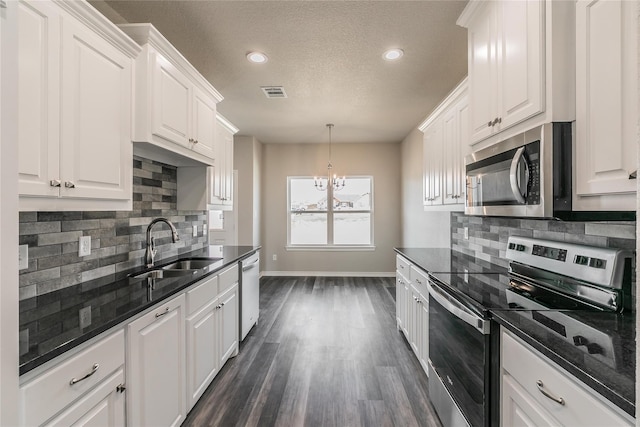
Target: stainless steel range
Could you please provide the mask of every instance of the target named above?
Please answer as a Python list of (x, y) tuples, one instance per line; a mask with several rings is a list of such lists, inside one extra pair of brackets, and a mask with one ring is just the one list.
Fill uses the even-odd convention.
[(522, 311), (533, 316), (559, 337), (573, 343), (584, 352), (615, 362), (611, 341), (597, 329), (587, 327), (575, 317), (567, 316), (567, 312), (601, 311), (618, 312), (631, 309), (632, 251), (602, 248), (522, 237), (509, 237), (506, 256), (510, 261), (509, 273), (496, 272), (479, 274), (467, 273), (431, 273), (429, 287), (429, 362), (430, 374), (429, 387), (430, 397), (443, 424), (447, 426), (482, 426), (497, 425), (497, 402), (492, 400), (492, 379), (499, 368), (497, 341), (492, 335), (497, 336), (498, 326), (491, 319), (491, 313), (498, 311)]

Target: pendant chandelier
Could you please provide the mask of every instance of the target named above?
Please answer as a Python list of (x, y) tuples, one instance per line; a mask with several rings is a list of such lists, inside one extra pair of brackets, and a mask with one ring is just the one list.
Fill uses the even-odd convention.
[(314, 185), (317, 190), (321, 191), (325, 191), (328, 187), (332, 187), (334, 192), (342, 190), (345, 186), (346, 181), (346, 177), (344, 176), (341, 178), (337, 177), (336, 174), (332, 174), (331, 151), (332, 143), (331, 134), (334, 124), (326, 124), (326, 126), (329, 130), (329, 158), (327, 166), (327, 178), (321, 177), (314, 177)]

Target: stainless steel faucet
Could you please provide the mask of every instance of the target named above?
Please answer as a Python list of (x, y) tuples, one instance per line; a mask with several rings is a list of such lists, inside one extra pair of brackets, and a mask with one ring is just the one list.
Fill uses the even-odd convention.
[(167, 224), (170, 228), (172, 233), (172, 242), (175, 243), (180, 240), (179, 236), (175, 227), (168, 219), (160, 217), (155, 219), (151, 221), (147, 229), (146, 234), (146, 242), (145, 261), (146, 267), (153, 267), (154, 263), (154, 258), (157, 252), (155, 245), (155, 241), (151, 234), (152, 227), (159, 222), (163, 222)]

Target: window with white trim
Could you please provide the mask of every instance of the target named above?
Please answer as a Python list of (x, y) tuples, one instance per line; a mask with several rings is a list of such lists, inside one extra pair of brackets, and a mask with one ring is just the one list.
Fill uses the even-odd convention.
[(321, 191), (314, 186), (314, 177), (288, 177), (288, 246), (293, 248), (298, 247), (337, 247), (369, 247), (373, 245), (373, 177), (367, 176), (345, 177), (345, 187), (337, 191), (330, 187)]

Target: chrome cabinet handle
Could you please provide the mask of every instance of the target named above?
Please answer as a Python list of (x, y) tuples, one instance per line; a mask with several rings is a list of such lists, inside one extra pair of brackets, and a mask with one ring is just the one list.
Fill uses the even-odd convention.
[(73, 385), (86, 379), (90, 377), (96, 373), (99, 368), (99, 364), (97, 363), (93, 365), (91, 372), (90, 372), (83, 377), (78, 379), (74, 378), (71, 379), (69, 383), (71, 384), (69, 385)]
[(55, 180), (50, 180), (50, 186), (55, 187), (60, 187), (61, 185), (61, 181), (58, 179), (53, 179)]
[(536, 384), (537, 386), (539, 391), (546, 397), (552, 400), (561, 405), (565, 405), (565, 400), (561, 397), (557, 397), (552, 394), (544, 389), (544, 385), (542, 381), (537, 379)]
[(199, 141), (196, 139), (194, 139), (193, 142), (195, 144), (197, 144)]
[(75, 188), (75, 183), (71, 181), (65, 181), (65, 187), (68, 188)]
[(167, 314), (168, 314), (169, 310), (169, 307), (166, 307), (164, 312), (158, 313), (155, 314), (155, 317), (158, 318)]
[(124, 384), (120, 384), (116, 387), (116, 391), (120, 393), (122, 393), (126, 390), (126, 386)]
[(634, 171), (629, 174), (629, 178), (630, 180), (633, 179), (637, 179), (637, 171), (638, 170)]
[(193, 138), (189, 138), (188, 141), (189, 143), (193, 143), (194, 141), (194, 139)]
[(490, 120), (487, 124), (488, 127), (492, 127), (492, 121)]

